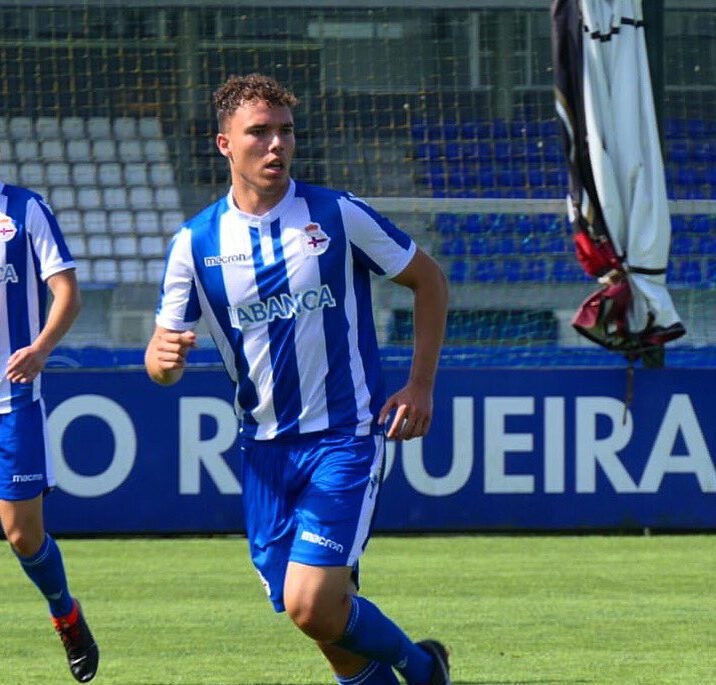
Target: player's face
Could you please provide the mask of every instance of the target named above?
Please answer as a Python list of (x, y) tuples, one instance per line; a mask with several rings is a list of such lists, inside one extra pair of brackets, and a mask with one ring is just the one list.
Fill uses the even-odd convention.
[(294, 124), (291, 109), (286, 106), (270, 106), (264, 101), (251, 101), (241, 105), (226, 123), (224, 131), (217, 135), (217, 144), (221, 153), (229, 160), (233, 185), (239, 193), (249, 192), (265, 199), (281, 199), (289, 183), (290, 167), (295, 148)]

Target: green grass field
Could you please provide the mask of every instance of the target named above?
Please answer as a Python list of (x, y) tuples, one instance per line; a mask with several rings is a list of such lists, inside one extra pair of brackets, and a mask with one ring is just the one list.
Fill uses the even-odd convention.
[[(467, 537), (374, 538), (362, 565), (363, 591), (417, 639), (436, 635), (452, 648), (455, 685), (560, 684), (671, 684), (708, 685), (716, 683), (716, 536), (645, 537)], [(108, 685), (319, 685), (333, 682), (317, 650), (291, 626), (285, 616), (273, 614), (248, 559), (246, 541), (241, 538), (172, 539), (61, 540), (72, 587), (83, 603), (102, 652), (101, 670), (95, 682)], [(51, 630), (43, 601), (24, 577), (8, 549), (0, 555), (0, 682), (4, 685), (53, 685), (74, 682), (66, 669), (60, 643)]]

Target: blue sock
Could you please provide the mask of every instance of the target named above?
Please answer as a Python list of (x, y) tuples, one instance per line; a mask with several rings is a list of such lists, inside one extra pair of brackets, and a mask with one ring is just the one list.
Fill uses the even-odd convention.
[(356, 675), (348, 677), (338, 676), (334, 676), (336, 681), (339, 685), (399, 685), (398, 679), (390, 666), (373, 661), (364, 669)]
[(409, 685), (423, 685), (429, 682), (434, 668), (433, 657), (409, 639), (406, 634), (374, 605), (363, 597), (353, 596), (351, 611), (343, 637), (338, 641), (336, 645), (372, 660), (391, 666), (400, 672)]
[(60, 617), (69, 614), (73, 608), (73, 600), (69, 591), (61, 554), (56, 541), (47, 533), (45, 539), (39, 551), (31, 557), (22, 557), (16, 554), (21, 565), (26, 574), (38, 588), (48, 601), (52, 617)]

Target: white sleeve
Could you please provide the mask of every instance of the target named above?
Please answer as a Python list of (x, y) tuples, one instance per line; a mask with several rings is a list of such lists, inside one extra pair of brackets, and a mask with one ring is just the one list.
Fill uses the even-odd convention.
[(65, 242), (57, 221), (49, 206), (40, 197), (33, 197), (28, 201), (26, 213), (26, 224), (33, 248), (39, 262), (41, 280), (45, 281), (53, 274), (76, 267)]
[(348, 195), (338, 200), (348, 238), (353, 248), (354, 258), (372, 271), (387, 278), (392, 278), (402, 272), (412, 259), (417, 249), (413, 240), (386, 218), (382, 216), (365, 203), (352, 195)]
[(201, 315), (201, 311), (195, 281), (195, 273), (191, 248), (191, 231), (187, 228), (182, 228), (173, 238), (168, 249), (165, 273), (162, 284), (160, 300), (155, 319), (158, 325), (169, 330), (184, 331), (194, 329)]

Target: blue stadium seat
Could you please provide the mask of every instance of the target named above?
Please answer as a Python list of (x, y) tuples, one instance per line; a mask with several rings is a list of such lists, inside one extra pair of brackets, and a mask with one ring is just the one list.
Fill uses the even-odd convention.
[(552, 280), (556, 282), (578, 282), (588, 280), (582, 269), (574, 258), (558, 258), (553, 261), (551, 272)]
[(469, 246), (470, 254), (477, 256), (479, 255), (483, 256), (489, 254), (489, 246), (488, 241), (484, 238), (472, 238), (470, 241), (470, 248)]
[(450, 266), (449, 277), (450, 281), (458, 283), (464, 283), (467, 277), (468, 270), (467, 263), (463, 260), (454, 260)]
[(494, 171), (492, 168), (481, 167), (478, 174), (478, 183), (481, 188), (494, 188), (496, 181)]
[(688, 235), (677, 235), (672, 238), (670, 253), (676, 255), (687, 255), (695, 253), (695, 243), (693, 238)]
[(526, 142), (519, 140), (512, 140), (511, 143), (511, 156), (512, 160), (518, 160), (522, 162), (526, 159), (527, 155), (527, 146)]
[(500, 280), (501, 276), (501, 271), (499, 265), (493, 260), (478, 260), (475, 264), (472, 270), (471, 279), (478, 282), (495, 282)]
[(514, 240), (510, 237), (500, 237), (491, 241), (490, 246), (491, 252), (496, 255), (511, 255), (515, 253), (515, 245)]
[(709, 215), (695, 215), (690, 217), (689, 228), (693, 233), (709, 233), (711, 229), (711, 221)]
[(706, 263), (706, 281), (712, 286), (716, 285), (716, 259), (708, 259)]
[(549, 140), (545, 142), (543, 150), (544, 160), (551, 163), (561, 163), (565, 161), (561, 142), (557, 140)]
[(421, 122), (416, 122), (411, 125), (411, 136), (414, 142), (421, 142), (427, 140), (427, 128), (425, 123)]
[(703, 255), (716, 254), (716, 235), (710, 235), (701, 238), (699, 244), (699, 248), (698, 253)]
[(702, 281), (702, 273), (700, 261), (692, 260), (683, 260), (678, 268), (676, 281), (690, 285), (699, 285)]
[(467, 247), (465, 239), (459, 236), (457, 237), (448, 238), (443, 241), (441, 249), (441, 253), (446, 256), (464, 256), (467, 252)]
[[(524, 268), (524, 263), (521, 259), (513, 258), (507, 258), (502, 261), (502, 274), (504, 279), (508, 282), (519, 282), (525, 280)], [(504, 337), (513, 337), (505, 335)]]
[(686, 138), (688, 134), (685, 120), (676, 118), (667, 118), (664, 126), (665, 132), (665, 136), (667, 139)]
[(546, 176), (543, 167), (539, 166), (532, 165), (528, 167), (527, 174), (529, 185), (533, 187), (542, 187), (546, 185)]
[(712, 141), (700, 141), (692, 143), (691, 154), (691, 159), (698, 163), (711, 163), (716, 162), (716, 144)]
[(415, 160), (436, 160), (441, 158), (442, 154), (441, 147), (435, 143), (423, 143), (415, 146)]
[(477, 144), (477, 158), (483, 163), (490, 163), (494, 157), (494, 147), (492, 142), (488, 142), (484, 140), (480, 140)]
[(495, 141), (494, 146), (494, 158), (497, 162), (504, 163), (509, 163), (511, 160), (511, 147), (509, 141)]
[(463, 223), (463, 228), (466, 232), (475, 234), (478, 233), (484, 233), (490, 230), (491, 226), (486, 219), (484, 215), (474, 214), (466, 216)]
[(694, 139), (703, 138), (709, 136), (709, 130), (706, 121), (699, 119), (688, 119), (686, 123), (688, 137)]
[(547, 266), (544, 260), (535, 258), (531, 258), (526, 262), (524, 272), (524, 278), (526, 281), (537, 282), (543, 282), (547, 280), (547, 275), (548, 271)]
[(564, 254), (568, 252), (567, 243), (566, 239), (560, 235), (549, 235), (543, 239), (543, 248), (546, 253), (555, 254)]
[(478, 131), (480, 124), (479, 122), (463, 122), (460, 127), (460, 136), (462, 140), (471, 141), (479, 140)]
[(509, 127), (506, 121), (502, 119), (497, 118), (492, 121), (493, 127), (493, 137), (496, 139), (504, 139), (509, 138)]
[(461, 160), (463, 157), (463, 152), (462, 145), (457, 142), (449, 142), (445, 144), (445, 158), (448, 160)]
[(678, 164), (686, 163), (690, 157), (689, 146), (687, 140), (670, 140), (667, 144), (666, 156), (668, 161)]
[(527, 132), (526, 129), (526, 122), (521, 119), (514, 119), (510, 121), (510, 134), (512, 139), (518, 139), (526, 137)]
[(546, 120), (542, 120), (538, 122), (540, 136), (544, 138), (557, 137), (560, 135), (560, 131), (559, 122), (555, 119), (550, 119)]
[(438, 213), (435, 218), (435, 226), (437, 231), (442, 234), (451, 234), (456, 233), (461, 230), (461, 220), (458, 215), (446, 213)]

